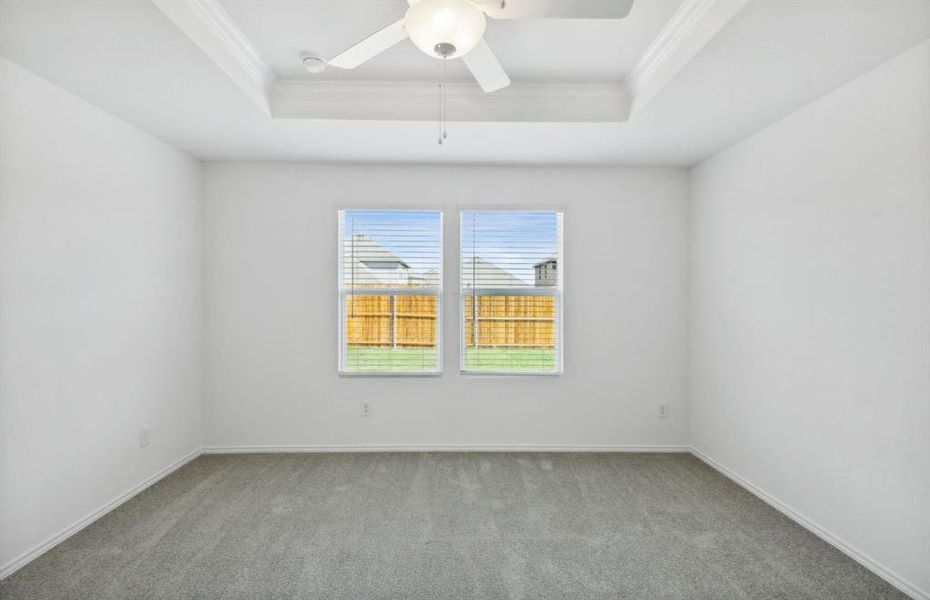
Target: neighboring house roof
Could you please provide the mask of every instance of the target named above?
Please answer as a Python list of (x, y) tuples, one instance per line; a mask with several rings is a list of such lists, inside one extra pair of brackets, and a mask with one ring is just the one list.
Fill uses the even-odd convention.
[(554, 254), (535, 264), (534, 267), (540, 266), (548, 263), (557, 262), (558, 258), (557, 254)]
[(353, 239), (345, 241), (346, 247), (346, 253), (348, 257), (354, 257), (356, 261), (363, 263), (386, 263), (395, 262), (406, 268), (410, 268), (408, 264), (378, 243), (364, 234), (356, 234)]
[[(431, 270), (421, 273), (413, 273), (407, 263), (374, 240), (362, 234), (356, 234), (353, 240), (345, 240), (344, 277), (346, 282), (361, 286), (383, 286), (409, 285), (430, 286), (439, 284), (439, 271)], [(481, 257), (463, 261), (461, 274), (463, 287), (493, 288), (498, 287), (529, 287), (533, 285), (499, 266), (492, 263)], [(372, 268), (372, 264), (397, 263), (402, 269)], [(553, 256), (540, 264), (557, 259)]]
[[(344, 257), (344, 280), (346, 284), (364, 287), (394, 287), (405, 286), (430, 287), (439, 285), (439, 273), (435, 270), (430, 270), (423, 273), (414, 273), (408, 263), (385, 248), (376, 241), (362, 234), (356, 234), (353, 240), (345, 240)], [(378, 268), (378, 265), (389, 265), (393, 263), (401, 268)]]
[(506, 287), (524, 287), (532, 285), (502, 268), (480, 257), (472, 259), (465, 259), (462, 264), (461, 281), (462, 286), (468, 288), (474, 287), (481, 288)]

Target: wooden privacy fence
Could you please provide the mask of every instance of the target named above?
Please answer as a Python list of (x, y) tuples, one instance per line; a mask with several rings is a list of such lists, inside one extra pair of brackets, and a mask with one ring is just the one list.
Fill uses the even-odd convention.
[[(477, 296), (477, 315), (472, 296), (465, 296), (465, 338), (467, 347), (501, 347), (554, 348), (556, 343), (555, 300), (554, 296)], [(476, 316), (478, 328), (476, 332), (475, 323)]]
[(412, 295), (350, 295), (346, 299), (347, 342), (351, 345), (390, 347), (435, 347), (437, 342), (436, 327), (438, 299), (435, 295), (424, 296)]
[[(437, 343), (436, 329), (438, 298), (432, 295), (356, 295), (346, 296), (346, 327), (348, 345), (391, 347), (434, 347)], [(477, 315), (472, 296), (465, 296), (465, 338), (467, 347), (501, 347), (554, 348), (556, 341), (556, 298), (552, 296), (495, 296), (477, 296)]]

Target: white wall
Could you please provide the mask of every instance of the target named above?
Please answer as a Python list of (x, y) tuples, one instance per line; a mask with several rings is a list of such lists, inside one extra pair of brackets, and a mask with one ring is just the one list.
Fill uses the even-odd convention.
[(697, 448), (868, 557), (925, 591), (930, 590), (930, 337), (930, 43), (925, 43), (710, 159), (693, 170), (692, 243), (691, 436)]
[[(686, 325), (687, 172), (670, 169), (477, 168), (342, 166), (213, 163), (205, 165), (208, 446), (331, 445), (535, 445), (685, 445), (687, 428), (684, 385)], [(445, 374), (438, 378), (341, 378), (337, 376), (337, 209), (372, 206), (445, 208)], [(565, 374), (561, 377), (465, 377), (458, 374), (457, 206), (563, 207), (565, 210)], [(374, 399), (374, 417), (359, 416), (359, 399)], [(659, 420), (656, 414), (658, 401), (671, 404), (671, 417)]]
[[(930, 44), (923, 45), (694, 168), (690, 182), (686, 171), (675, 169), (345, 166), (213, 163), (205, 166), (0, 58), (0, 568), (198, 447), (201, 441), (215, 447), (308, 446), (675, 446), (689, 443), (919, 589), (930, 590), (930, 542), (930, 271)], [(336, 210), (342, 207), (444, 207), (445, 211), (445, 375), (438, 378), (341, 378), (336, 375)], [(561, 377), (466, 377), (458, 374), (457, 209), (475, 207), (559, 207), (565, 210), (565, 374)], [(152, 445), (140, 450), (137, 435), (142, 425), (151, 427)], [(374, 417), (359, 417), (358, 399), (374, 400)], [(671, 417), (656, 418), (657, 402), (669, 402)]]
[[(197, 448), (202, 434), (202, 247), (201, 163), (7, 61), (0, 58), (0, 354), (0, 567), (9, 567), (20, 556)], [(144, 450), (139, 447), (139, 429), (148, 424), (152, 442)]]

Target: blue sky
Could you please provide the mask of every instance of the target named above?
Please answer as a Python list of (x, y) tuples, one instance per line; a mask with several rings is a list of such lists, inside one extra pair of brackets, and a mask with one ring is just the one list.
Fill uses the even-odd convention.
[[(533, 265), (556, 253), (559, 241), (559, 214), (553, 211), (462, 211), (461, 216), (461, 247), (463, 259), (470, 259), (474, 254), (506, 270), (529, 283), (534, 279)], [(421, 272), (439, 268), (439, 247), (441, 240), (441, 215), (436, 211), (346, 210), (344, 220), (346, 238), (359, 233), (369, 236), (406, 262), (416, 271)]]
[(440, 269), (441, 217), (439, 211), (346, 210), (344, 214), (344, 239), (348, 239), (354, 234), (364, 234), (377, 242), (407, 263), (417, 273)]
[(463, 211), (461, 219), (461, 248), (463, 260), (476, 255), (502, 268), (529, 283), (534, 281), (533, 265), (557, 253), (559, 240), (559, 214), (552, 211)]

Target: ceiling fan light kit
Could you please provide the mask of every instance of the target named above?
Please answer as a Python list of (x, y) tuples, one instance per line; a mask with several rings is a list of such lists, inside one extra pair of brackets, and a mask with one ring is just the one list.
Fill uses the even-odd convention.
[(510, 80), (483, 37), (488, 16), (494, 19), (537, 19), (546, 18), (569, 19), (623, 19), (629, 12), (634, 0), (408, 0), (409, 7), (404, 17), (360, 41), (328, 61), (329, 65), (345, 69), (353, 69), (409, 37), (422, 52), (434, 58), (461, 58), (484, 91), (490, 93), (510, 85)]
[(483, 12), (474, 4), (468, 0), (421, 0), (410, 5), (404, 19), (404, 27), (412, 42), (424, 53), (434, 58), (458, 58), (470, 52), (482, 39), (486, 26), (486, 18)]

